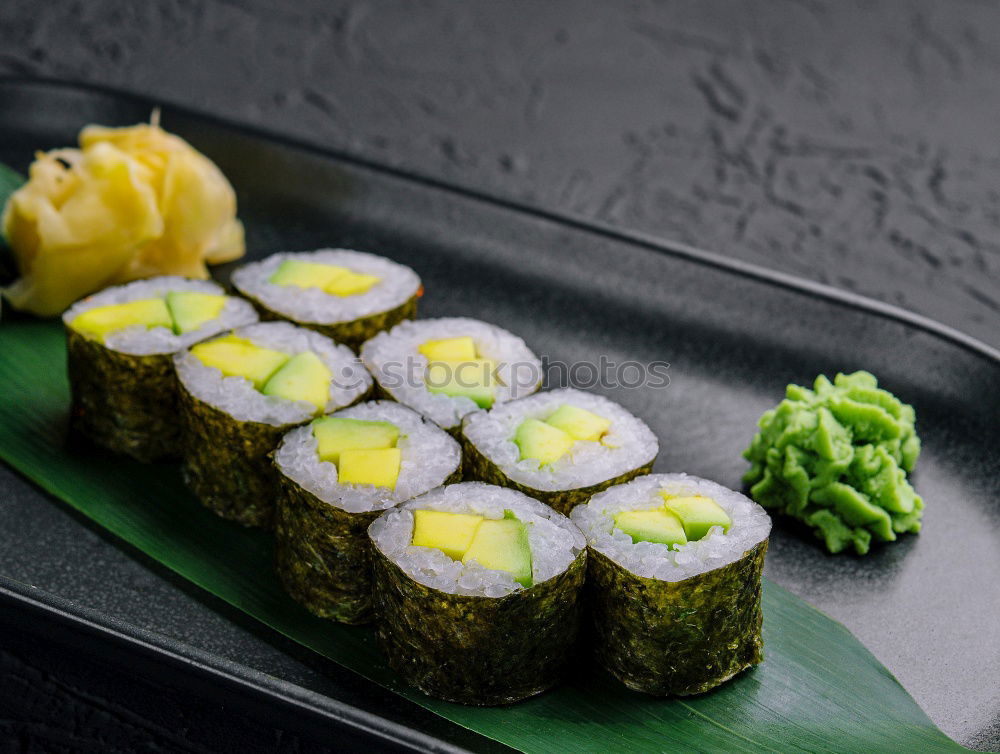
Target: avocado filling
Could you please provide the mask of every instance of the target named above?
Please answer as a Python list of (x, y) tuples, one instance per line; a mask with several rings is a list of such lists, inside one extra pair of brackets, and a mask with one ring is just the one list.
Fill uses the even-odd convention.
[(376, 276), (363, 273), (357, 273), (345, 267), (297, 260), (287, 260), (281, 264), (268, 280), (273, 284), (284, 286), (295, 286), (301, 288), (318, 288), (329, 294), (344, 297), (365, 293), (381, 280)]
[(227, 297), (221, 294), (210, 294), (190, 292), (170, 292), (163, 298), (152, 298), (91, 308), (74, 318), (71, 324), (74, 330), (88, 337), (104, 342), (106, 336), (132, 326), (144, 326), (148, 329), (156, 327), (164, 327), (179, 335), (194, 331), (207, 322), (219, 316), (225, 306)]
[(415, 510), (411, 545), (438, 548), (452, 559), (467, 564), (474, 560), (485, 568), (509, 572), (519, 584), (527, 588), (533, 584), (532, 561), (527, 528), (511, 511), (506, 511), (504, 519), (490, 519), (474, 514), (426, 510)]
[(725, 510), (713, 499), (703, 496), (672, 496), (661, 490), (664, 503), (660, 508), (624, 511), (614, 515), (614, 526), (632, 538), (633, 543), (646, 542), (664, 544), (671, 548), (702, 539), (715, 526), (721, 527), (724, 533), (729, 531), (732, 522)]
[(261, 390), (264, 395), (271, 395), (292, 400), (306, 401), (314, 405), (319, 412), (325, 409), (329, 396), (329, 385), (333, 375), (324, 362), (313, 351), (304, 351), (290, 358), (270, 377)]
[(206, 366), (217, 368), (226, 376), (238, 376), (249, 380), (260, 393), (292, 400), (310, 402), (319, 413), (324, 410), (329, 399), (329, 388), (333, 375), (324, 362), (313, 352), (307, 350), (292, 357), (280, 351), (255, 345), (251, 340), (230, 334), (210, 341), (197, 344), (191, 348), (191, 353)]
[(682, 521), (672, 512), (663, 508), (648, 510), (632, 510), (619, 513), (614, 517), (615, 527), (631, 537), (634, 543), (647, 542), (664, 544), (669, 547), (686, 544), (687, 540)]
[(175, 334), (184, 334), (196, 330), (206, 323), (218, 317), (224, 308), (227, 300), (226, 295), (175, 291), (166, 294), (165, 301), (171, 317)]
[(206, 366), (217, 368), (226, 376), (237, 376), (245, 378), (252, 382), (257, 390), (261, 390), (271, 376), (290, 359), (288, 355), (278, 351), (257, 346), (247, 339), (232, 335), (227, 335), (211, 341), (197, 344), (191, 348), (191, 353)]
[(540, 465), (551, 464), (569, 452), (577, 442), (601, 442), (610, 429), (610, 421), (591, 412), (568, 404), (563, 404), (545, 420), (527, 419), (520, 424), (515, 432), (514, 441), (520, 452), (520, 459), (536, 459)]
[(584, 409), (568, 404), (564, 404), (545, 420), (546, 423), (566, 433), (576, 440), (595, 442), (601, 441), (610, 429), (611, 421)]
[(321, 460), (337, 464), (342, 450), (374, 449), (395, 448), (399, 437), (399, 429), (394, 424), (384, 421), (375, 421), (327, 416), (315, 420), (312, 424), (313, 434), (318, 443), (318, 454)]
[(147, 328), (160, 327), (173, 328), (173, 322), (166, 304), (162, 299), (149, 299), (96, 307), (83, 312), (72, 321), (72, 327), (78, 332), (102, 342), (107, 335), (132, 326), (141, 325)]
[(495, 364), (492, 360), (480, 358), (473, 339), (469, 335), (451, 338), (426, 341), (417, 350), (429, 360), (424, 382), (429, 392), (455, 397), (467, 397), (481, 408), (489, 408), (493, 405), (496, 381)]
[(390, 422), (353, 419), (326, 416), (315, 420), (312, 425), (313, 432), (318, 444), (318, 455), (322, 461), (329, 461), (337, 466), (339, 483), (367, 484), (395, 489), (401, 465), (401, 451), (396, 447), (400, 433), (399, 428)]
[(391, 489), (395, 488), (401, 465), (401, 450), (395, 447), (376, 449), (346, 449), (341, 451), (338, 467), (338, 481), (343, 484), (367, 484)]

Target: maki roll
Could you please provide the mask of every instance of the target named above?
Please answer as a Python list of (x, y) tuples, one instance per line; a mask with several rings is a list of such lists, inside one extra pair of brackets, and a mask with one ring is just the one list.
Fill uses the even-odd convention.
[(361, 359), (375, 378), (377, 388), (380, 393), (419, 412), (453, 434), (458, 434), (462, 417), (471, 412), (533, 393), (539, 389), (543, 375), (541, 363), (521, 339), (494, 325), (468, 318), (440, 318), (401, 323), (389, 331), (379, 334), (364, 344), (361, 350)]
[(588, 504), (576, 507), (570, 516), (585, 534), (589, 548), (588, 591), (597, 662), (631, 689), (658, 696), (704, 693), (763, 660), (761, 632), (761, 575), (772, 522), (763, 509), (739, 493), (709, 481), (684, 474), (647, 475), (594, 496)]
[(234, 327), (255, 322), (259, 318), (248, 301), (225, 295), (222, 288), (211, 282), (166, 275), (110, 288), (75, 303), (62, 315), (67, 337), (68, 372), (71, 394), (71, 429), (105, 448), (144, 461), (179, 456), (180, 428), (172, 354), (201, 340)]
[(371, 391), (371, 379), (351, 350), (317, 333), (285, 322), (268, 322), (246, 326), (194, 346), (175, 355), (174, 362), (178, 380), (184, 436), (183, 470), (186, 482), (203, 503), (220, 515), (247, 525), (271, 526), (276, 492), (273, 465), (266, 459), (286, 432), (320, 414), (338, 410), (364, 398)]
[(518, 489), (565, 514), (598, 492), (650, 471), (658, 452), (658, 441), (646, 424), (619, 405), (603, 397), (570, 388), (544, 392), (465, 417), (461, 432), (466, 477)]
[(374, 400), (321, 417), (286, 434), (273, 455), (279, 478), (276, 518), (276, 569), (287, 593), (315, 614), (348, 623), (363, 623), (371, 618), (371, 559), (367, 528), (385, 510), (443, 484), (460, 480), (461, 452), (457, 442), (445, 432), (401, 404)]
[(232, 283), (239, 292), (253, 302), (264, 320), (285, 319), (317, 331), (356, 350), (361, 343), (378, 333), (416, 315), (417, 301), (422, 292), (421, 281), (411, 268), (373, 254), (343, 249), (325, 249), (312, 252), (289, 252), (274, 254), (261, 261), (245, 265), (232, 274)]
[(512, 703), (544, 691), (560, 681), (575, 643), (581, 611), (581, 590), (585, 578), (586, 548), (581, 533), (567, 518), (517, 491), (476, 482), (442, 486), (385, 513), (368, 528), (373, 547), (374, 602), (377, 639), (392, 666), (407, 682), (429, 695), (454, 702), (482, 706)]

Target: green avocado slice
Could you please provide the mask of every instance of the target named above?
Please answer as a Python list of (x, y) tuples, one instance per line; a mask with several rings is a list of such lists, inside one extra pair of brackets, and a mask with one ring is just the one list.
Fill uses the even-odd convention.
[(568, 404), (564, 404), (545, 420), (546, 423), (567, 433), (576, 440), (597, 442), (606, 434), (611, 425), (611, 421), (584, 409)]
[(484, 519), (479, 525), (472, 540), (462, 559), (463, 564), (475, 560), (485, 568), (507, 571), (513, 575), (515, 580), (526, 588), (532, 586), (532, 560), (527, 528), (521, 521), (510, 517), (502, 519)]
[(90, 338), (103, 342), (107, 335), (131, 326), (142, 325), (148, 328), (160, 326), (173, 329), (173, 322), (166, 304), (162, 299), (144, 299), (117, 304), (95, 307), (84, 312), (73, 319), (70, 325), (76, 331)]
[(447, 395), (451, 397), (465, 397), (470, 399), (481, 408), (490, 408), (493, 404), (495, 396), (495, 362), (484, 359), (473, 359), (453, 362), (437, 361), (429, 363), (425, 377), (425, 384), (429, 392)]
[(313, 351), (303, 351), (285, 362), (268, 380), (261, 390), (262, 394), (277, 396), (291, 400), (306, 401), (313, 404), (318, 411), (323, 411), (329, 399), (330, 383), (332, 379), (332, 373), (324, 362)]
[(326, 416), (313, 421), (312, 426), (313, 435), (317, 439), (319, 459), (337, 464), (342, 450), (382, 449), (395, 447), (400, 433), (398, 427), (386, 421), (376, 421)]
[(459, 513), (431, 510), (414, 510), (414, 527), (411, 545), (437, 548), (454, 560), (461, 560), (470, 546), (478, 528), (484, 517), (476, 514)]
[(268, 279), (271, 284), (282, 286), (293, 286), (303, 288), (324, 288), (334, 280), (342, 276), (348, 269), (338, 266), (290, 259), (283, 262)]
[(226, 376), (239, 376), (250, 380), (258, 390), (262, 389), (270, 377), (289, 360), (289, 356), (283, 352), (257, 346), (247, 339), (232, 335), (228, 335), (217, 339), (197, 344), (191, 348), (190, 352), (207, 366), (217, 368)]
[(518, 446), (521, 459), (537, 459), (541, 465), (550, 464), (563, 456), (571, 449), (575, 442), (574, 438), (562, 430), (536, 419), (526, 419), (518, 427), (515, 433), (514, 442)]
[(478, 356), (474, 340), (469, 336), (456, 337), (427, 341), (418, 347), (418, 351), (431, 362), (438, 361), (447, 361), (451, 362), (475, 360)]
[(732, 522), (725, 510), (713, 499), (703, 496), (692, 496), (670, 497), (666, 492), (660, 492), (665, 500), (664, 507), (678, 517), (682, 522), (687, 539), (693, 541), (703, 538), (712, 526), (721, 526), (724, 532), (728, 532)]
[(227, 296), (220, 294), (210, 294), (195, 292), (179, 292), (171, 291), (165, 297), (166, 305), (172, 319), (173, 329), (176, 334), (182, 334), (194, 331), (207, 322), (212, 320), (219, 316), (226, 304)]
[(338, 466), (338, 483), (369, 484), (380, 487), (395, 489), (401, 465), (401, 451), (397, 448), (382, 448), (378, 449), (346, 449), (341, 451)]
[(614, 526), (631, 537), (634, 544), (642, 541), (665, 544), (669, 547), (686, 544), (688, 540), (681, 520), (673, 513), (663, 508), (658, 508), (650, 510), (636, 510), (622, 511), (614, 516)]

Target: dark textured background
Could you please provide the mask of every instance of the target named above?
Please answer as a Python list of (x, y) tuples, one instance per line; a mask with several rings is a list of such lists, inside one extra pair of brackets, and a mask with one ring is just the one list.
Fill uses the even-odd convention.
[(571, 3), (451, 2), (107, 1), (4, 0), (0, 26), (0, 73), (42, 75), (116, 85), (278, 130), (450, 180), (662, 235), (867, 294), (925, 313), (997, 345), (1000, 341), (1000, 145), (995, 138), (1000, 117), (1000, 11), (993, 2), (827, 2), (812, 0)]
[[(668, 237), (901, 304), (1000, 346), (1000, 146), (995, 137), (1000, 116), (1000, 7), (988, 2), (830, 2), (547, 3), (199, 2), (3, 2), (0, 8), (0, 75), (36, 75), (108, 84), (157, 96), (489, 191)], [(24, 635), (0, 634), (0, 749), (223, 749), (232, 730), (264, 750), (308, 748), (317, 742), (273, 729), (229, 708), (219, 733), (205, 733), (207, 719), (217, 720), (219, 701), (174, 688), (145, 687), (120, 669), (68, 666), (66, 656)], [(115, 601), (169, 593), (178, 602), (159, 611), (163, 621), (203, 598), (178, 584), (163, 588), (164, 574), (129, 554), (116, 554), (100, 535), (80, 526), (80, 547), (117, 561), (107, 568), (133, 580), (102, 605), (89, 583), (70, 596), (121, 614), (128, 606)], [(239, 638), (254, 631), (231, 616), (219, 619), (220, 653), (267, 667), (268, 644)], [(52, 527), (79, 526), (64, 510), (53, 508)], [(22, 483), (2, 469), (4, 495)], [(249, 646), (265, 656), (241, 658)]]

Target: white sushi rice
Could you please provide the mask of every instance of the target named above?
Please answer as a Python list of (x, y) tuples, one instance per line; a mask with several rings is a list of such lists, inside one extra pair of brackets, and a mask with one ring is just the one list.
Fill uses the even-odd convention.
[(450, 594), (471, 595), (499, 598), (523, 588), (509, 572), (484, 568), (474, 561), (466, 564), (453, 560), (439, 549), (411, 545), (414, 524), (413, 511), (419, 509), (478, 514), (491, 519), (503, 519), (505, 510), (510, 510), (527, 528), (532, 558), (533, 584), (542, 583), (564, 572), (586, 545), (584, 537), (570, 520), (547, 506), (517, 491), (478, 482), (466, 482), (437, 488), (385, 513), (369, 526), (369, 536), (382, 553), (416, 581), (424, 585)]
[[(251, 303), (241, 298), (229, 296), (219, 316), (205, 323), (196, 330), (179, 335), (165, 327), (148, 328), (142, 325), (131, 326), (107, 335), (103, 345), (113, 350), (132, 355), (171, 354), (224, 331), (258, 321), (258, 315)], [(219, 295), (226, 293), (222, 287), (211, 281), (190, 279), (177, 276), (160, 276), (109, 288), (76, 302), (62, 316), (64, 323), (71, 327), (74, 319), (85, 312), (97, 307), (165, 297), (169, 292), (189, 292)]]
[(468, 397), (453, 397), (427, 391), (424, 380), (428, 359), (417, 349), (429, 340), (469, 336), (474, 340), (479, 357), (495, 361), (497, 380), (494, 405), (531, 394), (540, 386), (543, 375), (541, 363), (522, 339), (495, 325), (468, 318), (441, 318), (403, 322), (386, 332), (380, 333), (362, 345), (361, 359), (380, 385), (396, 400), (414, 409), (446, 429), (457, 426), (464, 416), (480, 408)]
[(388, 421), (400, 429), (397, 445), (401, 452), (401, 465), (395, 489), (363, 484), (339, 484), (336, 464), (319, 460), (318, 445), (311, 423), (293, 430), (284, 437), (275, 454), (275, 462), (281, 473), (323, 501), (349, 512), (364, 512), (389, 508), (441, 485), (459, 466), (461, 459), (460, 446), (451, 436), (410, 409), (390, 401), (374, 401), (357, 405), (337, 412), (332, 416), (373, 421)]
[[(208, 366), (186, 349), (173, 357), (179, 381), (193, 396), (241, 421), (254, 421), (277, 426), (302, 423), (314, 417), (317, 408), (311, 403), (264, 395), (258, 391), (250, 380), (237, 376), (224, 376), (218, 368)], [(330, 383), (329, 398), (324, 413), (335, 411), (352, 403), (371, 389), (372, 380), (357, 358), (346, 346), (340, 345), (314, 331), (285, 322), (276, 321), (253, 324), (235, 329), (232, 334), (251, 341), (254, 345), (280, 351), (291, 356), (311, 350), (326, 364), (333, 376)]]
[[(588, 504), (575, 507), (570, 516), (583, 532), (590, 546), (630, 572), (639, 576), (670, 582), (677, 582), (721, 567), (739, 560), (746, 552), (768, 537), (771, 529), (771, 519), (761, 507), (743, 495), (711, 481), (681, 473), (643, 476), (595, 495)], [(713, 499), (726, 511), (732, 522), (728, 533), (723, 533), (722, 527), (712, 527), (705, 537), (673, 549), (664, 544), (645, 542), (633, 543), (629, 535), (614, 528), (614, 514), (629, 510), (648, 510), (662, 506), (661, 489), (674, 496), (704, 496)]]
[[(565, 388), (540, 393), (468, 416), (463, 427), (463, 434), (484, 456), (514, 482), (542, 491), (559, 491), (591, 486), (617, 477), (652, 461), (658, 453), (658, 440), (645, 423), (614, 402), (601, 396), (570, 388)], [(544, 420), (565, 404), (584, 409), (611, 421), (611, 426), (601, 442), (581, 441), (574, 444), (568, 453), (551, 463), (541, 467), (537, 459), (521, 459), (519, 449), (514, 441), (515, 433), (522, 422), (528, 419)]]
[[(284, 252), (274, 254), (261, 261), (245, 265), (232, 274), (233, 286), (245, 295), (258, 301), (268, 309), (296, 322), (312, 324), (332, 324), (351, 321), (397, 308), (419, 292), (421, 280), (412, 269), (380, 256), (358, 251), (343, 249), (323, 249), (310, 252)], [(374, 275), (380, 280), (365, 293), (346, 296), (331, 295), (318, 288), (303, 288), (291, 285), (277, 285), (268, 281), (282, 263), (289, 260), (331, 265), (349, 268), (352, 272)]]

